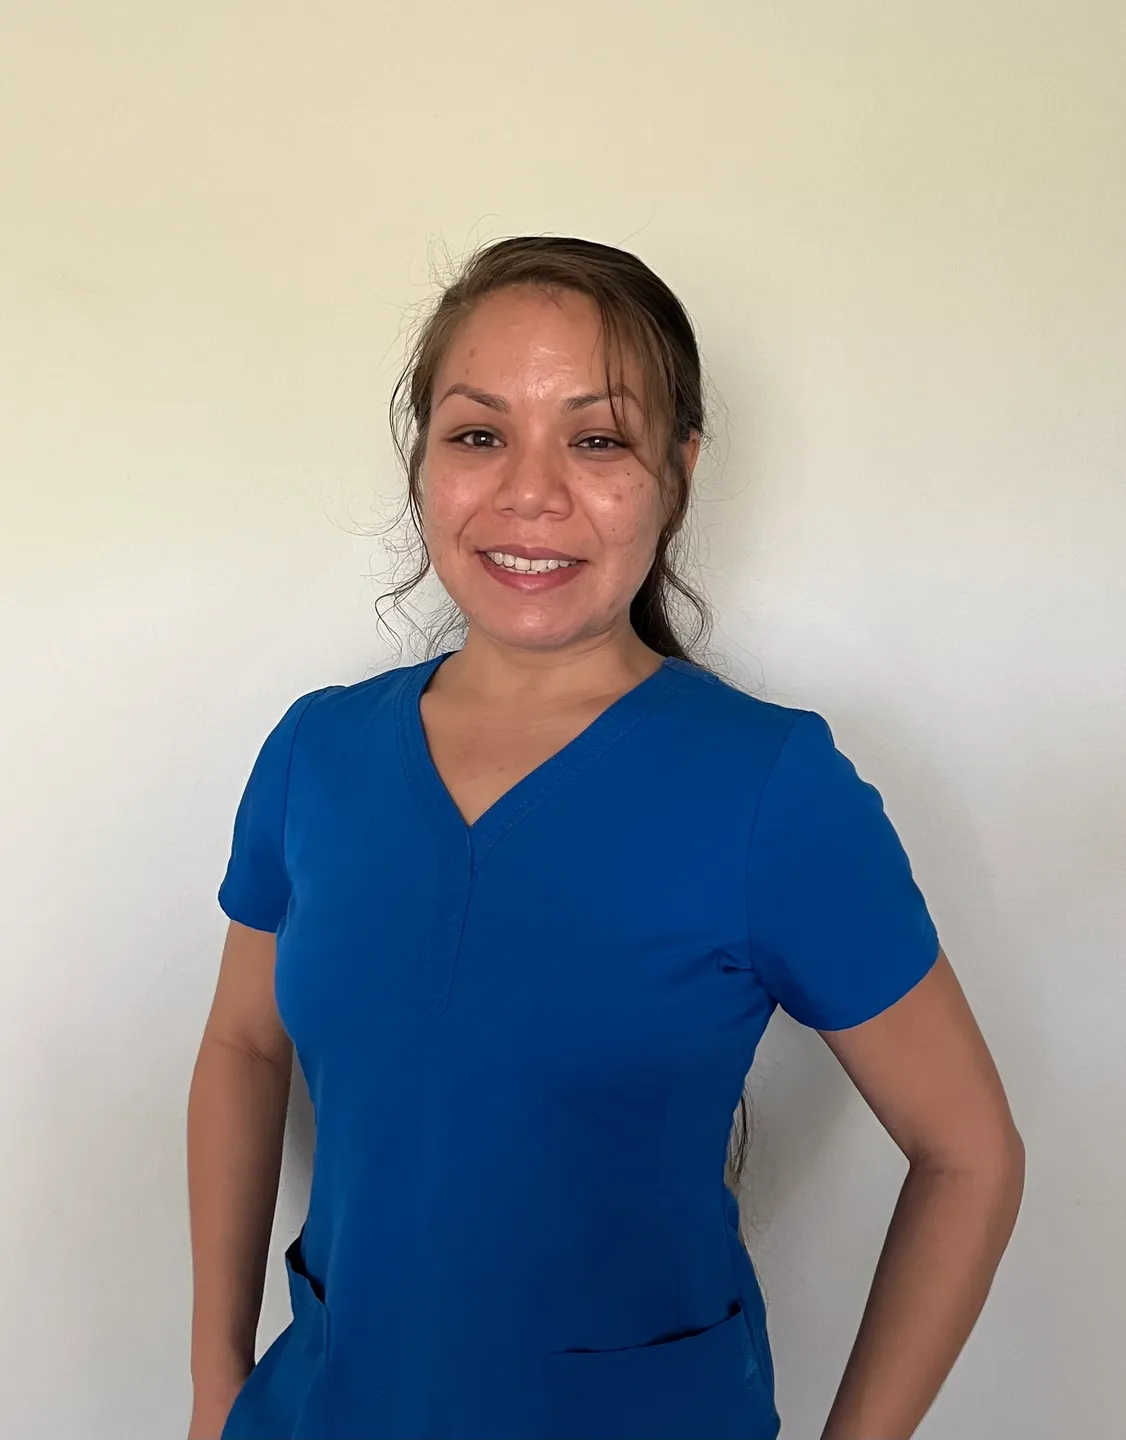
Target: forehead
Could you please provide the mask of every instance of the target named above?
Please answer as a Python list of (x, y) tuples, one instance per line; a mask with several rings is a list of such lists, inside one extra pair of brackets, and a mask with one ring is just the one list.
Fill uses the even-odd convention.
[[(556, 378), (561, 384), (582, 383), (602, 387), (607, 380), (601, 319), (596, 303), (583, 293), (561, 289), (550, 293), (538, 287), (523, 286), (496, 291), (482, 298), (456, 329), (436, 378), (441, 381), (464, 380), (483, 386), (487, 376), (495, 388), (506, 380), (511, 384), (545, 384)], [(611, 371), (639, 394), (640, 372), (633, 355), (616, 349), (611, 354)]]

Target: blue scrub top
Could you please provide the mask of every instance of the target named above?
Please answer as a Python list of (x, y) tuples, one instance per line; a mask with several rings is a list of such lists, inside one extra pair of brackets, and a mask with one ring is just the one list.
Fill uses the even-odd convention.
[(331, 685), (297, 698), (264, 741), (239, 804), (219, 904), (231, 919), (277, 935), (276, 998), (315, 1105), (316, 1143), (308, 1218), (285, 1256), (294, 1318), (258, 1361), (232, 1406), (221, 1440), (773, 1440), (779, 1428), (764, 1307), (723, 1174), (732, 1118), (758, 1042), (777, 1003), (804, 1025), (835, 1031), (867, 1020), (906, 994), (936, 962), (938, 936), (877, 789), (860, 779), (819, 714), (760, 701), (699, 666), (671, 657), (467, 826), (430, 760), (418, 698), (447, 653), (348, 685)]

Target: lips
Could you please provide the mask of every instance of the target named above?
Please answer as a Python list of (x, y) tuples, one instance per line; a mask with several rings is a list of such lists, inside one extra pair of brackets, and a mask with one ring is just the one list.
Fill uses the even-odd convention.
[(581, 570), (585, 562), (562, 564), (540, 571), (519, 568), (497, 563), (485, 552), (479, 552), (479, 561), (496, 582), (517, 592), (532, 595), (549, 592), (572, 583)]

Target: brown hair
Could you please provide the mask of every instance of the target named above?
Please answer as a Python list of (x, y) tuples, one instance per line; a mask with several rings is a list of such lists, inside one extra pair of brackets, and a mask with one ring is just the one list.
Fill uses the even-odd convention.
[[(703, 443), (711, 438), (705, 411), (702, 367), (693, 325), (683, 305), (667, 285), (633, 253), (574, 237), (522, 236), (486, 243), (463, 260), (414, 334), (405, 364), (394, 387), (389, 408), (392, 437), (407, 477), (406, 496), (394, 524), (409, 516), (406, 551), (414, 557), (414, 571), (375, 601), (379, 621), (379, 600), (390, 597), (395, 609), (424, 579), (432, 566), (423, 535), (420, 475), (427, 442), (435, 379), (457, 329), (483, 297), (507, 287), (534, 286), (549, 292), (570, 291), (587, 296), (599, 309), (607, 377), (625, 352), (635, 357), (643, 375), (642, 407), (646, 436), (656, 439), (652, 471), (670, 505), (658, 538), (652, 565), (630, 605), (630, 624), (640, 639), (658, 654), (699, 662), (713, 623), (710, 605), (677, 570), (692, 483), (679, 446), (697, 431)], [(745, 1094), (740, 1101), (728, 1154), (727, 1183), (735, 1190), (744, 1164), (749, 1138), (749, 1117)], [(454, 603), (424, 635), (428, 654), (437, 654), (465, 620)], [(672, 612), (677, 601), (690, 612), (691, 635), (681, 639)], [(627, 436), (630, 428), (619, 412), (611, 383), (610, 406), (616, 422)]]

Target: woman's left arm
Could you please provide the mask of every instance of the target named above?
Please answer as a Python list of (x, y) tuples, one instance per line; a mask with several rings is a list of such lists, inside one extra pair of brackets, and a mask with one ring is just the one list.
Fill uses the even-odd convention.
[(1017, 1217), (1024, 1186), (1024, 1151), (996, 1067), (952, 968), (941, 950), (934, 968), (907, 995), (875, 1018), (847, 1030), (820, 1033), (911, 1165), (889, 1227), (859, 1331), (821, 1440), (909, 1440), (934, 1400), (979, 1316)]

